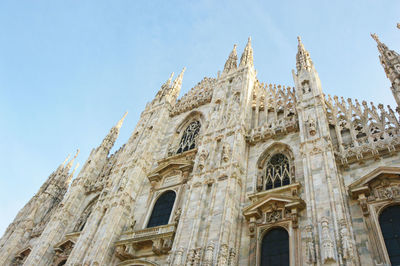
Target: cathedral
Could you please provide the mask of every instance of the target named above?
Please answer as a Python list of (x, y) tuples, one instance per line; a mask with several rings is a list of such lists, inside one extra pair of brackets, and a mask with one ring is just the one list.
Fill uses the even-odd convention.
[[(400, 109), (336, 96), (325, 95), (315, 65), (299, 37), (295, 69), (293, 73), (294, 87), (263, 83), (258, 80), (253, 61), (253, 50), (250, 37), (238, 61), (235, 44), (222, 70), (214, 78), (206, 77), (179, 99), (185, 69), (175, 78), (171, 75), (144, 109), (137, 124), (128, 141), (114, 153), (110, 154), (126, 114), (111, 129), (99, 146), (93, 149), (77, 176), (73, 179), (75, 157), (62, 163), (48, 178), (28, 203), (21, 209), (0, 240), (0, 265), (94, 265), (169, 265), (173, 266), (296, 265), (400, 265)], [(391, 83), (391, 90), (396, 101), (400, 106), (400, 55), (380, 41), (376, 34), (371, 34), (377, 45), (380, 62)]]

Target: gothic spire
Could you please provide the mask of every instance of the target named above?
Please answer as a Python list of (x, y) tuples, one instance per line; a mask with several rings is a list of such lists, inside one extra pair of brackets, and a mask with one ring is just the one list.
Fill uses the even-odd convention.
[(74, 161), (78, 155), (80, 151), (78, 148), (77, 151), (75, 155), (72, 160), (68, 163), (66, 167), (65, 166), (66, 173), (68, 173), (70, 169), (71, 169), (74, 162)]
[(101, 145), (101, 147), (105, 148), (108, 152), (110, 151), (114, 144), (119, 134), (119, 131), (128, 112), (125, 112), (125, 113), (121, 119), (119, 120), (115, 126), (111, 128), (110, 132), (108, 134), (104, 139)]
[[(174, 81), (172, 87), (173, 90), (178, 90), (176, 89), (180, 90), (182, 83), (184, 73), (186, 69), (186, 67), (184, 67), (179, 75)], [(172, 79), (172, 76), (171, 77)]]
[(237, 68), (237, 52), (236, 50), (237, 46), (235, 43), (233, 49), (231, 52), (225, 64), (224, 68), (223, 73), (227, 73), (231, 71), (232, 70)]
[(379, 38), (377, 34), (373, 33), (373, 35), (371, 32), (371, 37), (376, 41), (378, 49), (381, 55), (384, 55), (385, 51), (389, 50), (387, 46), (379, 40)]
[(242, 55), (241, 56), (240, 64), (239, 67), (246, 66), (246, 65), (253, 66), (253, 50), (251, 46), (251, 37), (249, 37), (248, 40), (247, 44)]
[(298, 41), (298, 51), (296, 57), (296, 67), (298, 72), (302, 69), (304, 69), (309, 70), (313, 64), (308, 51), (305, 48), (302, 42), (300, 37), (299, 36), (297, 37)]
[(118, 122), (116, 125), (116, 128), (120, 129), (122, 126), (124, 120), (128, 113), (127, 111), (126, 111), (123, 116)]
[(395, 99), (398, 106), (400, 106), (400, 55), (395, 51), (388, 48), (385, 44), (381, 42), (376, 34), (371, 34), (371, 37), (376, 41), (378, 50), (380, 54), (379, 58), (382, 65), (384, 69), (386, 75), (389, 79), (391, 81), (392, 85), (391, 89)]

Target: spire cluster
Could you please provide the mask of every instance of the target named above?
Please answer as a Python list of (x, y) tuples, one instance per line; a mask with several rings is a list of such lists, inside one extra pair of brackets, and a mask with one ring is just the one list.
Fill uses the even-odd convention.
[(248, 40), (247, 44), (241, 57), (239, 68), (240, 67), (249, 65), (250, 66), (254, 66), (253, 63), (253, 50), (251, 46), (251, 37), (249, 37)]

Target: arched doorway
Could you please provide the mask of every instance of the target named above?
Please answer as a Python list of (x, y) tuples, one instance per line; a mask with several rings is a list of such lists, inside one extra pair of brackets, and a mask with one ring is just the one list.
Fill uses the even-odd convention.
[(282, 228), (274, 228), (265, 234), (262, 240), (261, 249), (261, 261), (260, 266), (284, 266), (289, 265), (289, 238), (288, 234), (286, 230)]
[(392, 265), (400, 265), (400, 205), (394, 205), (396, 206), (391, 206), (383, 210), (379, 217), (379, 221), (382, 233), (385, 243), (388, 254)]

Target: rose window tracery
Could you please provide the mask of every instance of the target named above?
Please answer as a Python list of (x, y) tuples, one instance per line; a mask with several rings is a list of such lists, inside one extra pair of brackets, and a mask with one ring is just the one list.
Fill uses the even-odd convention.
[(199, 121), (195, 121), (191, 123), (190, 123), (188, 127), (185, 129), (178, 147), (177, 153), (181, 153), (195, 148), (196, 146), (196, 140), (200, 130), (201, 126), (200, 122)]

